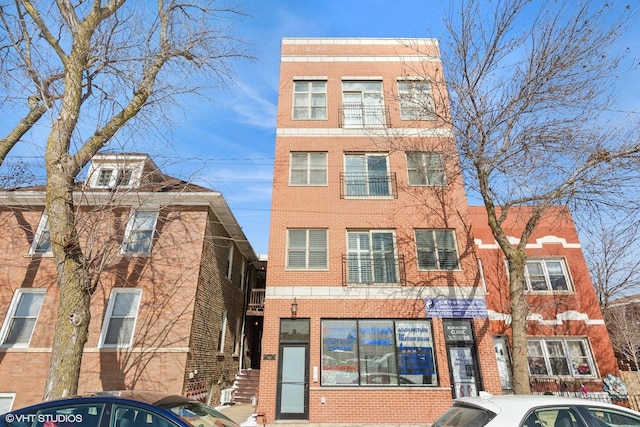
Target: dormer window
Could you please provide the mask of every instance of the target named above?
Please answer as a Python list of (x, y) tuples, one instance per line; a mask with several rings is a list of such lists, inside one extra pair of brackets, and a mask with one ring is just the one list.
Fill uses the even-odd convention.
[(105, 169), (107, 168), (100, 170), (99, 175), (96, 182), (96, 186), (99, 187), (109, 187), (114, 170), (112, 169)]
[(142, 182), (159, 182), (166, 179), (165, 175), (161, 173), (158, 167), (151, 160), (148, 155), (144, 155), (132, 153), (124, 153), (122, 154), (98, 154), (93, 157), (87, 176), (87, 184), (90, 188), (99, 189), (132, 189), (139, 188)]

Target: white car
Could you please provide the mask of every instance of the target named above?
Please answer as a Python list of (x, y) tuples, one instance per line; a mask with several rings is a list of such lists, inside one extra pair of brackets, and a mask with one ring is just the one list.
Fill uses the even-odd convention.
[(448, 410), (433, 423), (432, 427), (570, 427), (587, 427), (640, 426), (640, 413), (617, 405), (579, 398), (560, 397), (545, 395), (506, 395), (494, 396), (481, 391), (481, 397), (467, 397), (454, 400), (453, 407)]

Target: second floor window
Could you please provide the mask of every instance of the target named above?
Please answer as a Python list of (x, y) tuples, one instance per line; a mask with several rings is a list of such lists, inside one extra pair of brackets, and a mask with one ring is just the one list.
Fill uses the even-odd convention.
[(295, 119), (317, 120), (326, 119), (326, 81), (296, 81), (294, 84), (294, 94), (293, 117)]
[(571, 376), (575, 377), (596, 375), (593, 363), (590, 354), (589, 346), (586, 340), (581, 338), (549, 338), (545, 339), (531, 339), (527, 340), (527, 356), (530, 374), (534, 376)]
[(569, 283), (570, 283), (566, 265), (563, 259), (542, 259), (540, 260), (528, 260), (525, 269), (525, 275), (528, 289), (532, 291), (570, 291)]
[(34, 239), (31, 246), (29, 253), (32, 254), (45, 254), (51, 252), (51, 248), (49, 228), (48, 223), (48, 216), (46, 212), (43, 212), (37, 229), (34, 235)]
[(114, 288), (112, 290), (104, 320), (100, 340), (101, 346), (110, 347), (130, 347), (132, 343), (134, 330), (139, 308), (141, 293), (141, 289), (134, 289)]
[(150, 253), (152, 244), (155, 227), (158, 215), (158, 211), (136, 211), (131, 217), (127, 225), (122, 251), (127, 254), (146, 254)]
[(388, 172), (387, 159), (387, 154), (347, 154), (345, 157), (345, 193), (347, 197), (370, 197), (391, 196), (390, 174)]
[(395, 236), (392, 231), (349, 231), (347, 234), (347, 267), (348, 283), (399, 283), (399, 278), (398, 265), (396, 257)]
[(459, 268), (459, 261), (455, 238), (454, 230), (440, 229), (422, 229), (420, 230), (415, 230), (415, 236), (417, 249), (418, 263), (419, 270), (454, 270)]
[(409, 185), (414, 186), (442, 186), (446, 185), (445, 172), (441, 154), (430, 152), (412, 152), (406, 154), (407, 162)]
[(45, 295), (45, 291), (40, 289), (20, 289), (15, 292), (6, 317), (2, 330), (2, 339), (1, 344), (4, 346), (14, 346), (27, 347), (31, 339), (35, 326)]
[(348, 128), (379, 127), (386, 125), (386, 112), (383, 99), (382, 85), (382, 81), (343, 81), (343, 127)]
[(296, 152), (291, 154), (290, 171), (290, 185), (295, 186), (316, 186), (327, 185), (327, 152)]
[(287, 269), (299, 269), (303, 270), (326, 269), (328, 265), (327, 248), (327, 229), (288, 229), (287, 262)]

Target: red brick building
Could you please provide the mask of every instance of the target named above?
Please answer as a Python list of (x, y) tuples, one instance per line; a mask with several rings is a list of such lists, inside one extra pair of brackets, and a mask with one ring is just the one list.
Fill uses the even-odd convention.
[[(526, 268), (527, 298), (530, 307), (527, 350), (532, 389), (541, 392), (581, 392), (582, 384), (590, 392), (603, 392), (602, 378), (610, 374), (617, 375), (618, 371), (615, 357), (571, 214), (566, 207), (555, 207), (547, 210), (531, 236), (526, 248), (528, 258)], [(490, 231), (484, 207), (469, 207), (469, 217), (472, 224), (477, 256), (481, 263), (492, 335), (504, 390), (510, 389), (508, 333), (509, 308), (506, 262)], [(518, 243), (517, 236), (521, 236), (525, 220), (531, 216), (531, 208), (513, 208), (503, 228), (514, 244)]]
[[(79, 392), (127, 389), (149, 389), (210, 399), (216, 404), (221, 389), (231, 385), (240, 367), (247, 366), (243, 336), (250, 334), (251, 325), (244, 325), (245, 292), (256, 282), (258, 259), (220, 193), (167, 176), (144, 154), (100, 154), (93, 159), (86, 182), (79, 185), (75, 195), (84, 253), (97, 264), (103, 264), (92, 303), (90, 330), (81, 368)], [(0, 332), (0, 412), (41, 401), (48, 368), (58, 301), (55, 268), (51, 255), (42, 187), (28, 187), (0, 192), (0, 269), (0, 314), (2, 321)]]
[(465, 191), (461, 180), (452, 131), (424, 106), (445, 112), (446, 103), (434, 103), (434, 82), (443, 81), (437, 41), (433, 40), (357, 39), (283, 39), (282, 48), (274, 177), (260, 385), (259, 410), (261, 421), (308, 420), (312, 423), (369, 423), (392, 422), (400, 424), (432, 422), (451, 402), (452, 396), (476, 394), (480, 389), (499, 394), (501, 389), (488, 321), (473, 243), (465, 227), (468, 222)]
[[(505, 337), (503, 302), (506, 270), (480, 210), (468, 207), (451, 127), (437, 118), (447, 112), (447, 102), (437, 41), (433, 39), (284, 39), (282, 44), (269, 253), (269, 272), (266, 288), (258, 416), (260, 422), (269, 424), (289, 420), (322, 424), (379, 423), (428, 424), (450, 405), (453, 397), (476, 395), (481, 390), (496, 394), (509, 389), (508, 341)], [(560, 224), (545, 220), (531, 244), (530, 281), (535, 269), (547, 272), (564, 267), (566, 288), (531, 291), (531, 356), (532, 378), (540, 382), (567, 371), (594, 388), (602, 376), (615, 370), (615, 363), (572, 221)], [(539, 276), (535, 286), (543, 286)], [(562, 370), (562, 354), (567, 368)]]

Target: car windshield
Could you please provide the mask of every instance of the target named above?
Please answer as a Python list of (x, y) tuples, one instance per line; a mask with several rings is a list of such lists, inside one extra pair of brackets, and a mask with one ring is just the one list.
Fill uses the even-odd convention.
[(437, 420), (433, 423), (432, 427), (484, 427), (490, 420), (494, 418), (496, 414), (490, 411), (478, 407), (462, 406), (454, 406), (446, 412)]
[(194, 427), (237, 427), (237, 424), (220, 412), (202, 403), (194, 401), (188, 401), (186, 402), (176, 402), (170, 406), (158, 405), (172, 411)]

